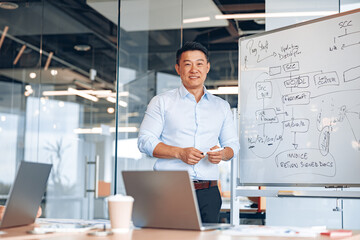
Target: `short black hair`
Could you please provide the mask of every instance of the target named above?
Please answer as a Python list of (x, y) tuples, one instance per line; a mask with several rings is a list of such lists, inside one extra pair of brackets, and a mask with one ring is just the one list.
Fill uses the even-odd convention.
[(186, 42), (181, 48), (177, 50), (176, 55), (176, 64), (179, 64), (179, 61), (183, 52), (189, 51), (193, 51), (197, 50), (202, 51), (205, 55), (208, 62), (209, 62), (209, 57), (208, 50), (201, 44), (197, 42)]

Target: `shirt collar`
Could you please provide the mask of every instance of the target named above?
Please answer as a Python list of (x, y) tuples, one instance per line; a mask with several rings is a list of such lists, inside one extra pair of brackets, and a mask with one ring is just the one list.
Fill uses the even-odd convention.
[[(186, 88), (185, 88), (183, 84), (181, 84), (181, 86), (179, 88), (180, 95), (183, 99), (185, 97), (189, 94), (190, 94)], [(211, 95), (208, 91), (205, 86), (203, 86), (204, 90), (204, 96), (203, 96), (205, 99), (209, 99), (210, 95)]]
[(204, 98), (208, 100), (209, 100), (209, 99), (211, 95), (210, 91), (209, 93), (205, 86), (204, 85)]

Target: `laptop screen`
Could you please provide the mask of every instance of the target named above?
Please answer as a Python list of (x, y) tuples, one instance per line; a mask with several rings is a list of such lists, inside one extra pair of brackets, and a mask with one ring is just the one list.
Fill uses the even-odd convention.
[(135, 226), (140, 227), (168, 228), (179, 229), (186, 229), (201, 230), (201, 222), (196, 197), (190, 177), (187, 171), (123, 171), (122, 173), (127, 195), (134, 197), (133, 216), (133, 222)]
[(46, 189), (46, 184), (53, 164), (48, 164), (22, 161), (20, 165), (14, 182), (11, 188), (8, 200), (7, 199), (6, 208), (2, 220), (0, 224), (0, 228), (4, 228), (25, 225), (33, 223), (35, 220), (36, 215), (41, 202), (42, 197)]

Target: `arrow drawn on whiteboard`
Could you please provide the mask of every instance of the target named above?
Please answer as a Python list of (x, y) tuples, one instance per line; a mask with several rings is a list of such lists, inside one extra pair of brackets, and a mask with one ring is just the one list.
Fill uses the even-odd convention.
[[(345, 34), (341, 35), (338, 36), (339, 39), (340, 38), (348, 35), (351, 35), (352, 34), (360, 33), (360, 31), (354, 31), (354, 32), (347, 33), (347, 31), (345, 32)], [(345, 29), (346, 30), (346, 29)]]
[(283, 115), (288, 116), (288, 112), (285, 111), (285, 112), (276, 113), (276, 115), (280, 115), (285, 114)]
[(294, 132), (294, 143), (292, 144), (296, 150), (298, 148), (298, 144), (296, 144), (296, 132)]
[(360, 44), (360, 42), (356, 43), (355, 43), (347, 45), (343, 44), (342, 46), (342, 50), (345, 48), (353, 46)]
[(271, 57), (275, 57), (278, 55), (276, 54), (278, 53), (274, 52), (272, 54), (260, 59), (260, 55), (258, 55), (257, 59), (257, 63), (259, 63)]

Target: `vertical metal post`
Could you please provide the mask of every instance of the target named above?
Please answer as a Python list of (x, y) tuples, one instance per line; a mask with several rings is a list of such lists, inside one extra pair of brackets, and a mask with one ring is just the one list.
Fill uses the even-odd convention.
[[(237, 178), (239, 155), (238, 151), (237, 153), (234, 153), (234, 158), (232, 159), (231, 166), (231, 180), (230, 185), (231, 191), (230, 189), (231, 194), (230, 205), (230, 223), (235, 226), (240, 224), (240, 220), (239, 218), (240, 214), (239, 207), (239, 203), (236, 191), (237, 183)], [(235, 125), (238, 126), (238, 114), (237, 109), (233, 109), (233, 117)]]

